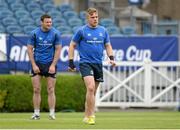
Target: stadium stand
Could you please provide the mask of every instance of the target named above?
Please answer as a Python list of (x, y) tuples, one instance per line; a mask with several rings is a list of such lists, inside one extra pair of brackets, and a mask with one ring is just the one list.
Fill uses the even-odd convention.
[(33, 19), (29, 17), (23, 17), (19, 19), (19, 23), (21, 27), (23, 27), (27, 25), (34, 25), (35, 24)]
[(37, 27), (33, 25), (26, 25), (28, 26), (24, 26), (23, 29), (24, 33), (26, 34), (30, 34), (32, 30), (33, 30)]
[(43, 15), (45, 12), (39, 9), (40, 10), (33, 10), (31, 13), (32, 18), (35, 20), (40, 18), (42, 14)]
[(23, 10), (25, 9), (25, 6), (23, 4), (19, 3), (12, 3), (10, 6), (12, 11)]
[(0, 25), (0, 33), (5, 33), (6, 31), (4, 27), (5, 26)]
[(22, 34), (22, 30), (20, 26), (14, 25), (9, 25), (9, 27), (8, 25), (6, 29), (7, 33), (12, 34)]
[(60, 11), (56, 10), (51, 10), (47, 12), (48, 14), (52, 16), (53, 20), (55, 18), (62, 18), (62, 13)]
[(109, 34), (110, 35), (119, 35), (120, 34), (120, 30), (119, 27), (115, 26), (110, 26), (106, 28), (108, 29), (107, 30)]
[[(53, 19), (53, 26), (57, 27), (64, 26), (69, 26), (71, 30), (72, 31), (62, 31), (66, 33), (70, 32), (70, 34), (71, 34), (77, 30), (81, 25), (86, 24), (86, 12), (83, 10), (79, 10), (79, 12), (75, 11), (71, 4), (65, 4), (67, 3), (55, 5), (53, 0), (0, 0), (0, 18), (2, 19), (0, 23), (2, 32), (5, 32), (7, 26), (12, 25), (16, 25), (21, 27), (22, 33), (28, 34), (23, 30), (27, 30), (23, 28), (28, 25), (36, 26), (40, 26), (39, 18), (42, 14), (46, 13), (51, 15)], [(148, 21), (142, 22), (142, 34), (146, 35), (150, 35), (154, 33), (160, 35), (178, 34), (178, 22), (176, 21), (161, 21), (159, 20), (155, 25), (155, 31), (153, 30), (152, 23)], [(119, 25), (117, 21), (116, 21), (112, 18), (108, 17), (104, 17), (99, 20), (100, 25), (104, 26), (112, 36), (117, 35), (115, 36), (122, 35), (134, 35), (138, 33), (139, 33), (134, 26), (131, 25), (131, 24), (124, 26)]]
[(122, 32), (122, 34), (127, 35), (131, 35), (136, 34), (136, 31), (134, 27), (132, 26), (125, 26), (121, 28)]
[(63, 15), (65, 19), (78, 18), (78, 16), (77, 12), (73, 11), (65, 11), (63, 14)]
[(115, 25), (112, 19), (107, 18), (103, 18), (100, 20), (100, 24), (105, 27), (114, 26)]
[(73, 28), (73, 27), (78, 26), (82, 26), (83, 24), (82, 20), (78, 18), (72, 18), (68, 20), (69, 25)]
[(37, 10), (41, 10), (41, 8), (39, 4), (38, 3), (30, 2), (32, 3), (27, 3), (26, 8), (27, 6), (28, 11), (33, 12), (31, 11)]
[(24, 17), (29, 18), (30, 16), (29, 12), (25, 10), (17, 10), (16, 12), (15, 10), (15, 15), (17, 19), (22, 18)]
[(174, 35), (178, 34), (178, 22), (176, 21), (169, 20), (171, 21), (167, 20), (161, 21), (163, 20), (159, 21), (156, 25), (157, 30), (157, 34), (162, 35)]
[(49, 10), (54, 10), (55, 8), (53, 4), (49, 3), (42, 5), (42, 9), (46, 12), (51, 11)]
[(79, 16), (84, 22), (86, 19), (86, 12), (84, 11), (80, 11)]
[(55, 27), (60, 26), (67, 26), (67, 22), (66, 19), (57, 17), (58, 18), (54, 18), (53, 20), (53, 24)]
[(62, 4), (57, 7), (62, 13), (63, 13), (67, 11), (72, 11), (74, 9), (68, 4)]
[(62, 34), (63, 36), (63, 34), (66, 35), (64, 34), (71, 35), (72, 33), (72, 31), (70, 27), (68, 26), (58, 26), (57, 28)]
[(2, 22), (4, 26), (8, 27), (6, 26), (10, 25), (18, 25), (18, 23), (16, 19), (12, 17), (5, 17), (7, 18), (3, 18)]
[(13, 12), (7, 8), (8, 9), (1, 9), (0, 13), (0, 17), (1, 19), (6, 17), (10, 17), (8, 16), (12, 17), (13, 16)]

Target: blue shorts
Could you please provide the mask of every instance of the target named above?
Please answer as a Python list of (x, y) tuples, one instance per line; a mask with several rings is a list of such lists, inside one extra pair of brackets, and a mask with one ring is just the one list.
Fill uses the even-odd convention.
[(95, 81), (99, 82), (103, 82), (103, 71), (102, 64), (88, 63), (80, 63), (79, 66), (82, 77), (89, 76), (94, 76)]
[(45, 77), (49, 77), (56, 78), (57, 65), (55, 68), (55, 73), (51, 74), (50, 72), (49, 74), (49, 68), (52, 62), (46, 63), (48, 64), (44, 64), (37, 62), (36, 63), (36, 64), (39, 68), (40, 69), (40, 73), (34, 73), (33, 68), (31, 71), (32, 75), (31, 73), (31, 77), (34, 77), (36, 75), (44, 76)]

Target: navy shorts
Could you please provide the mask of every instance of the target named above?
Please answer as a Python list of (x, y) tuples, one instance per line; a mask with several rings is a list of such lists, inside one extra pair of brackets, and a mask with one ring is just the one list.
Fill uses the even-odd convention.
[(44, 76), (45, 77), (49, 77), (56, 78), (57, 65), (55, 68), (55, 73), (51, 74), (50, 72), (49, 74), (49, 68), (52, 62), (46, 63), (48, 64), (44, 64), (37, 62), (36, 63), (36, 64), (39, 68), (40, 69), (40, 73), (34, 73), (33, 68), (31, 72), (31, 74), (32, 72), (31, 77), (34, 77), (36, 75)]
[(102, 71), (103, 67), (102, 69), (102, 64), (88, 63), (80, 63), (79, 66), (82, 77), (89, 76), (94, 76), (95, 81), (99, 82), (103, 82), (103, 69)]

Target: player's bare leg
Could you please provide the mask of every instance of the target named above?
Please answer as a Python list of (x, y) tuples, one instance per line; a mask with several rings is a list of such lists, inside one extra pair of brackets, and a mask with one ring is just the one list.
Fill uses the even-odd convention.
[(94, 124), (94, 120), (93, 119), (92, 123), (91, 122), (91, 117), (92, 117), (94, 113), (95, 101), (95, 94), (94, 96), (95, 90), (95, 84), (94, 77), (92, 76), (88, 76), (84, 77), (84, 80), (86, 88), (86, 95), (85, 110), (85, 118), (87, 118), (87, 122), (88, 124), (93, 124)]
[(55, 87), (56, 79), (51, 77), (48, 77), (47, 80), (47, 85), (48, 97), (48, 101), (50, 114), (49, 115), (50, 119), (55, 119), (55, 108), (56, 100), (55, 91)]
[(37, 75), (33, 76), (35, 77), (32, 77), (33, 92), (33, 98), (34, 112), (33, 116), (30, 118), (35, 119), (40, 119), (40, 110), (41, 96), (41, 84), (40, 79), (41, 81), (41, 76)]

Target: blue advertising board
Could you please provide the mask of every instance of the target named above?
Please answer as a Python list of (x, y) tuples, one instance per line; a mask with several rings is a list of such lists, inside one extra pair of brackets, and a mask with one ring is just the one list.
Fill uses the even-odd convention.
[[(178, 38), (175, 36), (163, 36), (151, 37), (145, 36), (147, 37), (139, 36), (133, 36), (131, 37), (111, 37), (111, 42), (113, 49), (114, 56), (116, 61), (142, 61), (147, 58), (151, 59), (153, 61), (177, 61), (178, 59)], [(9, 64), (12, 64), (11, 70), (13, 66), (17, 69), (16, 70), (26, 71), (28, 72), (30, 70), (31, 66), (29, 62), (29, 58), (28, 58), (26, 45), (28, 37), (26, 36), (8, 36), (7, 39), (7, 54), (9, 61), (8, 59)], [(68, 59), (68, 48), (71, 38), (72, 37), (62, 37), (63, 46), (61, 52), (59, 59), (58, 66), (58, 71), (67, 71)], [(77, 65), (79, 58), (79, 56), (77, 50), (75, 50), (74, 57), (75, 62)], [(104, 55), (103, 59), (106, 61), (108, 58), (105, 51), (104, 50)]]

